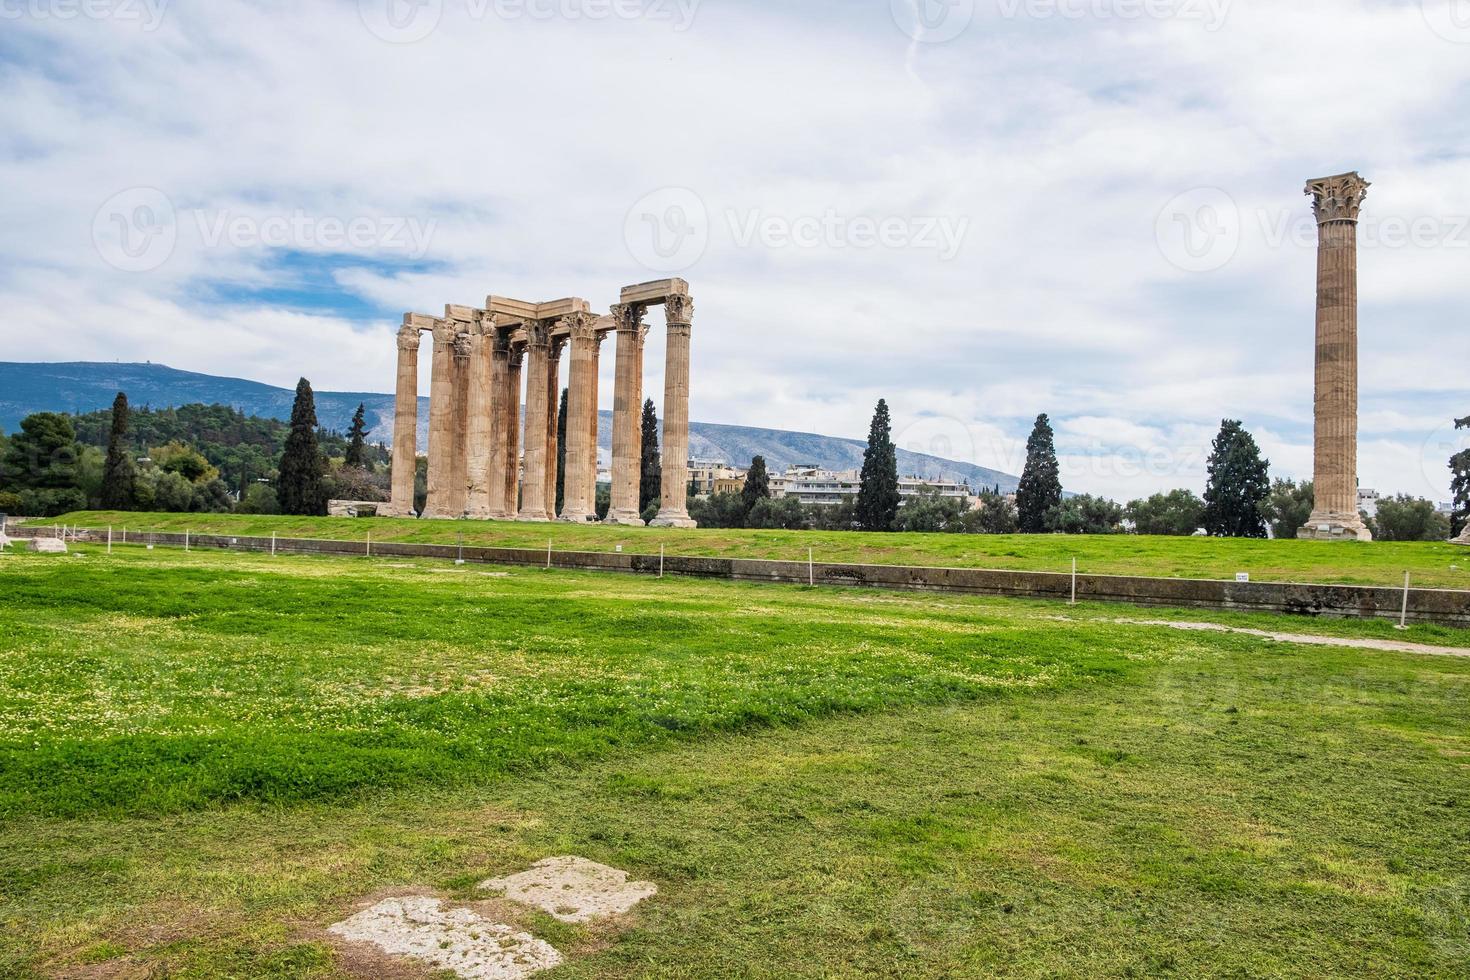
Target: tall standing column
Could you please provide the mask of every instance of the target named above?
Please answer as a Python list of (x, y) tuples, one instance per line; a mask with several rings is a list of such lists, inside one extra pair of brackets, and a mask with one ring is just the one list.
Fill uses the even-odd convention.
[(550, 331), (547, 321), (527, 321), (525, 327), (528, 337), (524, 471), (519, 519), (523, 521), (545, 522), (551, 519), (546, 493), (548, 462), (548, 416), (551, 412), (549, 403)]
[(552, 520), (557, 518), (556, 492), (561, 460), (559, 441), (560, 397), (560, 369), (561, 357), (566, 345), (563, 338), (554, 338), (550, 343), (548, 355), (548, 401), (547, 434), (546, 500), (549, 515)]
[(507, 415), (510, 354), (508, 336), (496, 327), (492, 326), (485, 339), (491, 359), (491, 373), (490, 447), (487, 483), (488, 517), (495, 520), (503, 520), (515, 514), (507, 505), (507, 462), (509, 458), (506, 415)]
[(620, 304), (611, 308), (617, 323), (617, 344), (613, 431), (612, 500), (606, 523), (642, 526), (639, 504), (641, 449), (641, 419), (643, 348), (646, 329), (643, 323), (644, 307), (637, 304)]
[(418, 380), (418, 353), (421, 343), (419, 330), (407, 316), (398, 336), (398, 355), (392, 464), (392, 488), (391, 503), (384, 516), (410, 517), (414, 515), (416, 473), (417, 468)]
[(565, 319), (571, 331), (570, 364), (568, 382), (568, 405), (565, 448), (564, 501), (560, 519), (567, 522), (585, 524), (595, 519), (595, 511), (588, 507), (586, 489), (588, 473), (587, 459), (590, 452), (595, 462), (596, 443), (589, 443), (595, 432), (596, 398), (595, 362), (596, 334), (591, 315), (576, 314)]
[(666, 303), (668, 330), (666, 358), (661, 496), (661, 509), (651, 525), (661, 527), (697, 527), (687, 511), (690, 373), (690, 357), (693, 305), (691, 297), (676, 295), (669, 297)]
[(455, 336), (452, 326), (447, 321), (436, 321), (432, 334), (433, 338), (429, 442), (428, 451), (428, 493), (423, 517), (430, 519), (444, 519), (458, 516), (452, 509), (451, 492), (454, 431), (453, 347)]
[(470, 388), (470, 369), (473, 344), (470, 334), (462, 329), (454, 340), (452, 369), (454, 401), (453, 445), (450, 472), (451, 485), (448, 501), (452, 516), (457, 519), (465, 515), (468, 502), (468, 444)]
[(589, 454), (585, 462), (587, 470), (583, 487), (585, 507), (592, 520), (596, 520), (598, 478), (600, 378), (600, 349), (606, 334), (594, 331), (591, 349), (591, 361), (588, 380), (590, 386), (588, 423), (589, 431), (588, 440)]
[(522, 457), (521, 441), (522, 423), (521, 418), (523, 365), (525, 357), (525, 345), (517, 343), (510, 345), (507, 358), (507, 380), (505, 390), (505, 406), (503, 416), (506, 463), (505, 472), (506, 515), (508, 519), (517, 519), (520, 507), (520, 484), (522, 469)]
[(467, 501), (464, 513), (472, 519), (487, 519), (491, 516), (490, 463), (492, 445), (496, 440), (494, 429), (497, 420), (493, 417), (493, 349), (496, 330), (494, 315), (486, 312), (472, 330), (469, 375), (467, 446)]
[(1307, 525), (1297, 533), (1302, 539), (1371, 541), (1371, 534), (1360, 517), (1357, 501), (1358, 358), (1357, 221), (1369, 184), (1355, 172), (1311, 181), (1306, 186), (1319, 227), (1316, 334), (1315, 407), (1315, 506)]

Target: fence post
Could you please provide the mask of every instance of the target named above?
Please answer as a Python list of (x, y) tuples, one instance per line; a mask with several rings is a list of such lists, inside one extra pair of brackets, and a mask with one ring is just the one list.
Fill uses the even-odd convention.
[(113, 531), (112, 526), (109, 525), (107, 535), (107, 554), (112, 555), (113, 535)]
[(664, 576), (664, 574), (665, 544), (661, 543), (660, 548), (659, 572), (658, 576), (661, 580)]
[(1074, 556), (1072, 560), (1071, 585), (1071, 598), (1069, 604), (1073, 606), (1077, 605), (1077, 560)]
[(271, 538), (271, 556), (275, 558), (277, 549), (276, 542), (276, 532), (273, 531)]
[(366, 553), (366, 558), (371, 558), (371, 531), (367, 532)]
[(1407, 617), (1410, 595), (1410, 585), (1411, 581), (1410, 572), (1406, 570), (1404, 578), (1404, 587), (1400, 623), (1398, 627), (1399, 630), (1407, 630)]
[(552, 558), (553, 540), (548, 538), (547, 558), (546, 567), (548, 570), (552, 568)]
[(808, 560), (809, 574), (809, 586), (813, 588), (815, 584), (814, 573), (814, 548), (809, 546), (809, 556)]
[(190, 552), (190, 533), (188, 529), (184, 533), (184, 544), (186, 553)]

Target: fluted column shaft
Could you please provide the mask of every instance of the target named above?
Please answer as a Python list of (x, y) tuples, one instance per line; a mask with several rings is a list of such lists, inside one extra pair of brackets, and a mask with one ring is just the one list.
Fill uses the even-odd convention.
[(448, 503), (453, 518), (460, 518), (465, 515), (468, 502), (468, 442), (472, 340), (468, 332), (461, 332), (455, 338), (452, 371), (454, 395), (453, 446), (451, 458), (450, 477), (451, 482)]
[(510, 354), (507, 338), (493, 326), (485, 338), (491, 360), (490, 376), (491, 394), (490, 425), (491, 429), (487, 479), (488, 516), (493, 519), (504, 519), (514, 513), (507, 505), (507, 463), (508, 459), (507, 414)]
[(433, 334), (429, 443), (428, 450), (428, 493), (423, 517), (441, 519), (454, 516), (450, 497), (454, 432), (453, 332), (447, 324), (434, 327)]
[(528, 337), (524, 471), (519, 519), (523, 521), (547, 521), (551, 519), (546, 494), (548, 462), (548, 438), (550, 346), (547, 323), (529, 322), (525, 325)]
[(1358, 366), (1357, 224), (1360, 206), (1369, 185), (1355, 173), (1311, 182), (1308, 186), (1319, 225), (1317, 282), (1315, 393), (1315, 507), (1302, 536), (1366, 540), (1370, 535), (1360, 516), (1357, 498)]
[(495, 440), (493, 409), (494, 396), (492, 379), (494, 331), (493, 321), (483, 321), (472, 330), (469, 372), (467, 450), (467, 491), (466, 516), (476, 519), (487, 519), (490, 515), (490, 461), (492, 444)]
[(693, 308), (692, 300), (686, 296), (671, 296), (667, 302), (668, 329), (666, 354), (661, 499), (660, 511), (652, 525), (667, 527), (695, 527), (687, 511), (690, 376), (690, 354)]
[(389, 514), (402, 517), (411, 516), (414, 512), (417, 462), (418, 386), (418, 353), (421, 342), (418, 328), (405, 324), (398, 336), (398, 355), (392, 464), (392, 490)]
[(553, 339), (548, 350), (548, 388), (546, 497), (548, 514), (553, 521), (557, 517), (556, 496), (556, 486), (560, 470), (559, 422), (560, 410), (560, 364), (565, 345), (564, 339)]
[(506, 463), (505, 473), (506, 517), (513, 519), (518, 517), (519, 511), (521, 468), (521, 431), (521, 396), (525, 348), (518, 345), (510, 348), (507, 357), (507, 379), (504, 391), (506, 400), (503, 416)]
[(586, 523), (596, 516), (587, 505), (588, 454), (592, 454), (595, 462), (595, 443), (588, 443), (595, 433), (596, 395), (595, 362), (596, 334), (589, 317), (571, 318), (571, 337), (565, 457), (564, 502), (560, 519), (571, 523)]
[(643, 352), (645, 328), (642, 322), (644, 311), (642, 306), (621, 304), (612, 308), (617, 324), (617, 341), (613, 431), (612, 504), (606, 521), (615, 524), (642, 525), (639, 502)]
[(605, 334), (594, 333), (591, 348), (590, 368), (588, 380), (590, 409), (587, 417), (589, 454), (585, 462), (587, 468), (584, 483), (584, 504), (590, 520), (595, 520), (597, 512), (598, 456), (599, 441), (600, 351)]

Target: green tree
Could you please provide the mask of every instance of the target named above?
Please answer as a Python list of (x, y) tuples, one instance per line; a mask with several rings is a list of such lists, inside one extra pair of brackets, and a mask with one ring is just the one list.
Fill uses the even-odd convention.
[(745, 523), (747, 527), (766, 529), (799, 530), (807, 528), (808, 522), (807, 510), (798, 499), (791, 497), (769, 498), (758, 501), (746, 517)]
[(20, 430), (11, 437), (4, 457), (0, 464), (0, 485), (17, 495), (27, 516), (53, 516), (87, 507), (86, 495), (78, 487), (80, 451), (71, 422), (65, 415), (53, 413), (37, 413), (22, 420)]
[(1204, 502), (1189, 489), (1177, 489), (1166, 494), (1161, 493), (1129, 503), (1126, 512), (1127, 516), (1134, 524), (1136, 533), (1143, 535), (1189, 536), (1195, 534), (1202, 526)]
[(742, 495), (733, 493), (721, 493), (691, 499), (689, 506), (690, 515), (702, 529), (732, 529), (745, 527), (745, 522), (749, 511), (745, 506)]
[(274, 515), (280, 512), (279, 504), (274, 490), (266, 484), (257, 483), (248, 488), (237, 509), (238, 513), (260, 515)]
[(1046, 530), (1058, 533), (1096, 535), (1117, 534), (1122, 532), (1121, 523), (1124, 517), (1124, 507), (1110, 500), (1092, 495), (1078, 495), (1064, 500), (1048, 511), (1046, 518)]
[(1376, 516), (1369, 520), (1369, 526), (1375, 540), (1384, 541), (1421, 541), (1442, 542), (1450, 537), (1451, 526), (1449, 518), (1438, 512), (1432, 501), (1401, 494), (1397, 496), (1379, 500)]
[[(1466, 449), (1452, 457), (1449, 464), (1452, 472), (1452, 482), (1451, 486), (1454, 502), (1454, 511), (1452, 517), (1452, 534), (1460, 535), (1470, 521), (1470, 449)], [(1455, 421), (1457, 430), (1470, 429), (1470, 417)]]
[(372, 464), (368, 457), (366, 443), (365, 405), (360, 403), (352, 418), (344, 460), (344, 466), (371, 471)]
[(110, 430), (104, 467), (100, 504), (104, 509), (125, 511), (133, 508), (136, 477), (132, 447), (128, 439), (129, 413), (129, 403), (125, 393), (119, 392), (113, 402)]
[(944, 532), (955, 533), (964, 530), (965, 505), (963, 501), (954, 497), (944, 497), (937, 488), (925, 487), (902, 503), (893, 525), (895, 530), (905, 532)]
[(1016, 506), (998, 491), (981, 495), (979, 507), (974, 510), (968, 521), (969, 528), (976, 533), (989, 534), (1015, 534), (1019, 529), (1019, 516)]
[(177, 473), (192, 483), (200, 484), (210, 482), (220, 477), (219, 471), (209, 463), (206, 457), (191, 446), (181, 441), (176, 440), (164, 446), (150, 450), (150, 458), (162, 471)]
[(760, 501), (771, 497), (767, 464), (764, 456), (757, 455), (752, 460), (741, 495), (744, 512), (748, 514)]
[(560, 515), (564, 506), (567, 444), (567, 427), (569, 392), (568, 388), (562, 388), (557, 425), (557, 449), (555, 493), (555, 513)]
[(859, 492), (856, 504), (856, 520), (861, 531), (884, 532), (892, 530), (901, 502), (898, 480), (896, 449), (892, 441), (890, 415), (886, 400), (880, 399), (873, 415), (861, 474)]
[(1310, 480), (1303, 481), (1299, 484), (1290, 479), (1277, 479), (1273, 483), (1269, 494), (1260, 509), (1262, 517), (1270, 529), (1272, 536), (1277, 539), (1294, 539), (1298, 531), (1307, 524), (1314, 507), (1314, 483)]
[(1269, 461), (1262, 458), (1255, 440), (1240, 421), (1225, 419), (1214, 443), (1207, 467), (1208, 481), (1204, 497), (1206, 506), (1204, 520), (1205, 528), (1213, 537), (1266, 538), (1266, 525), (1261, 513), (1261, 505), (1270, 496)]
[(642, 446), (640, 473), (640, 511), (645, 513), (654, 505), (659, 503), (661, 495), (661, 457), (659, 443), (658, 419), (653, 401), (649, 399), (644, 403), (641, 422)]
[(319, 446), (314, 396), (309, 380), (302, 378), (298, 383), (290, 421), (290, 430), (280, 462), (277, 493), (282, 513), (295, 516), (325, 516), (326, 502), (322, 489), (325, 463)]
[(1043, 413), (1037, 417), (1032, 433), (1028, 439), (1026, 463), (1017, 493), (1017, 503), (1019, 530), (1023, 533), (1032, 534), (1045, 533), (1047, 529), (1047, 513), (1061, 504), (1063, 493), (1054, 443), (1054, 434), (1047, 415)]

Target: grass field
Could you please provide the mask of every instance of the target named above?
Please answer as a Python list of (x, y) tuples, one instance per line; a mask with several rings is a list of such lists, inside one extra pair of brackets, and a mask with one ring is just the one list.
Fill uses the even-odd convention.
[(661, 545), (676, 555), (806, 560), (810, 547), (819, 561), (1066, 572), (1075, 557), (1084, 573), (1194, 578), (1230, 579), (1245, 571), (1258, 581), (1289, 581), (1401, 587), (1407, 570), (1418, 587), (1470, 590), (1470, 548), (1444, 543), (1377, 542), (1372, 544), (1128, 536), (1006, 536), (743, 530), (694, 530), (477, 522), (437, 522), (397, 519), (368, 520), (220, 515), (85, 512), (57, 518), (55, 522), (85, 527), (129, 529), (131, 534), (166, 531), (359, 540), (371, 533), (374, 540), (544, 549), (549, 541), (562, 550), (611, 552), (618, 546), (641, 553), (656, 553)]
[[(320, 932), (368, 895), (421, 887), (472, 900), (474, 883), (551, 854), (582, 854), (660, 883), (660, 894), (618, 929), (569, 926), (529, 913), (519, 922), (572, 955), (551, 977), (870, 976), (1304, 976), (1464, 977), (1470, 949), (1470, 659), (1291, 645), (1127, 623), (1127, 607), (773, 587), (414, 562), (81, 548), (66, 558), (6, 553), (0, 565), (0, 975), (343, 977), (350, 966)], [(1348, 637), (1388, 636), (1470, 648), (1470, 633), (1440, 628), (1188, 613), (1187, 617)]]

